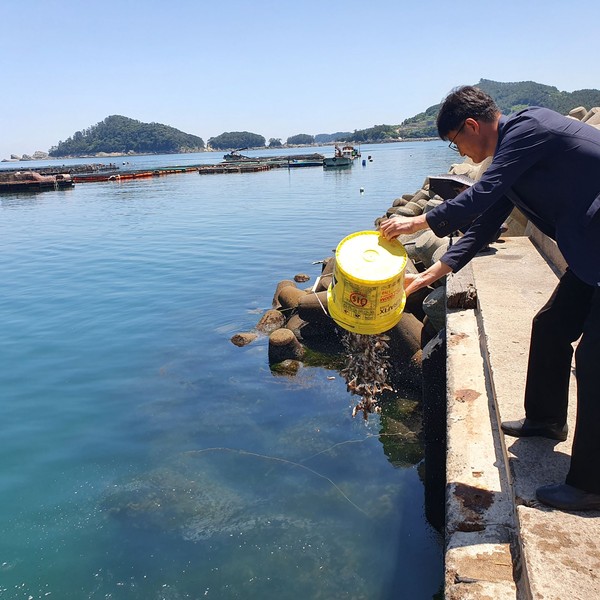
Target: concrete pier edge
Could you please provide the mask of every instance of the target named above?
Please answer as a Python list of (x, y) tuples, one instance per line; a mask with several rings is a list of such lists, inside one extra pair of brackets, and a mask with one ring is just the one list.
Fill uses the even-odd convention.
[(499, 421), (523, 418), (523, 395), (532, 318), (550, 296), (565, 265), (554, 243), (529, 226), (525, 236), (505, 238), (474, 259), (469, 267), (447, 278), (447, 297), (449, 306), (456, 306), (455, 296), (468, 296), (463, 290), (476, 290), (476, 308), (446, 308), (447, 355), (447, 442), (446, 465), (445, 576), (445, 598), (452, 600), (557, 599), (600, 599), (600, 513), (567, 513), (546, 508), (535, 500), (535, 489), (541, 485), (563, 481), (567, 471), (575, 419), (575, 382), (572, 376), (569, 415), (570, 437), (563, 444), (539, 438), (520, 439), (505, 437), (499, 429)]

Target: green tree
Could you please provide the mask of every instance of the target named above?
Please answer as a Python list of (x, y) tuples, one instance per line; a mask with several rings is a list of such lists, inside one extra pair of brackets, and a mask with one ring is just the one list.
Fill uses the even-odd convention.
[(346, 141), (363, 143), (370, 142), (378, 142), (397, 139), (400, 137), (398, 131), (398, 126), (386, 125), (377, 125), (368, 129), (356, 130), (343, 140)]
[(245, 131), (240, 132), (225, 132), (218, 136), (209, 139), (208, 143), (211, 148), (219, 150), (227, 150), (243, 148), (250, 148), (265, 147), (266, 141), (264, 137), (260, 135)]
[(275, 148), (275, 147), (279, 148), (283, 146), (281, 139), (282, 138), (270, 138), (269, 141), (269, 147), (271, 148)]
[(337, 132), (330, 134), (318, 134), (314, 136), (315, 143), (320, 144), (328, 144), (332, 142), (341, 141), (348, 139), (352, 134), (351, 132)]
[(314, 136), (306, 134), (298, 134), (287, 138), (287, 145), (310, 145), (314, 144)]
[(75, 132), (73, 136), (51, 148), (49, 154), (54, 157), (77, 156), (95, 154), (99, 152), (112, 153), (136, 153), (140, 154), (193, 152), (204, 150), (204, 142), (200, 137), (185, 133), (166, 125), (155, 123), (145, 123), (118, 115), (108, 117), (103, 121), (87, 129)]

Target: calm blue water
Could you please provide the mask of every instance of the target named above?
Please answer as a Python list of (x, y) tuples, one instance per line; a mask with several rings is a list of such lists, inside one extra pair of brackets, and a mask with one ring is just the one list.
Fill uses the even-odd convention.
[[(327, 257), (346, 234), (372, 227), (396, 196), (419, 189), (425, 176), (446, 171), (455, 157), (442, 141), (365, 146), (360, 150), (374, 161), (339, 172), (313, 168), (227, 175), (181, 174), (132, 182), (79, 184), (72, 190), (0, 197), (1, 428), (0, 433), (0, 597), (75, 599), (286, 598), (429, 599), (442, 582), (442, 547), (424, 518), (423, 489), (415, 464), (387, 459), (379, 417), (351, 419), (355, 399), (346, 392), (344, 379), (335, 371), (305, 367), (294, 377), (273, 376), (268, 366), (266, 337), (240, 349), (229, 342), (232, 334), (253, 329), (263, 311), (270, 307), (276, 283), (303, 271), (316, 278), (321, 268), (312, 262)], [(221, 153), (129, 158), (131, 168), (219, 162)]]

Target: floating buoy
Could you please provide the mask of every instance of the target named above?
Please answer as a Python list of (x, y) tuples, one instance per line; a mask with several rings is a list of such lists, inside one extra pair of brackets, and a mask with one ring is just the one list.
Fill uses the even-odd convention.
[(360, 189), (360, 193), (363, 194), (364, 192), (364, 188), (361, 187)]

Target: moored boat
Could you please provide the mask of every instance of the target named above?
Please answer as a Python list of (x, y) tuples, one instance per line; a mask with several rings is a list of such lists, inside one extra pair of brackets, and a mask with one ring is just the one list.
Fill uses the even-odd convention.
[(342, 149), (342, 155), (352, 159), (355, 159), (361, 156), (360, 151), (355, 149), (354, 146), (350, 145), (345, 145)]
[(249, 149), (247, 147), (233, 150), (229, 153), (224, 155), (223, 159), (228, 162), (237, 162), (254, 161), (258, 160), (247, 156), (240, 154), (240, 151)]
[(314, 159), (292, 159), (288, 161), (288, 167), (293, 168), (308, 167), (319, 166), (323, 164), (323, 158), (319, 159), (320, 160)]
[(327, 157), (323, 159), (323, 167), (347, 167), (352, 165), (352, 159), (348, 157), (342, 156), (336, 156), (332, 157)]

